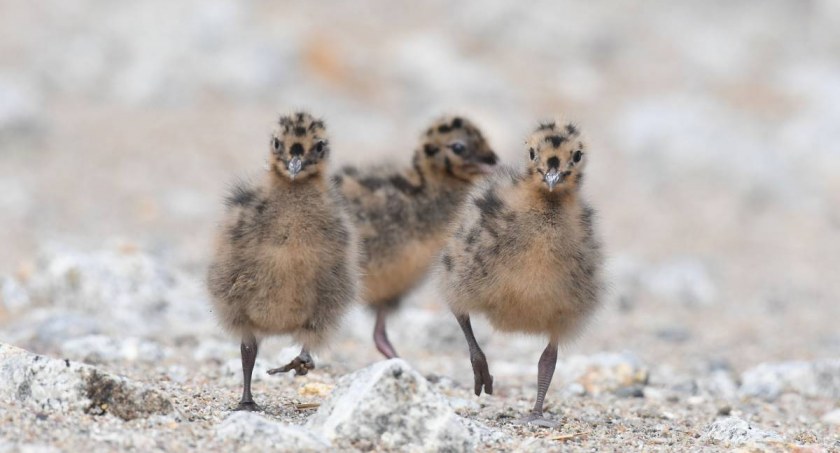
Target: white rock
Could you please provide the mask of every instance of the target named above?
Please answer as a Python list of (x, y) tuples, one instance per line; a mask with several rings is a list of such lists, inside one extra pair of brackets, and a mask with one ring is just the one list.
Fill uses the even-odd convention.
[(718, 290), (707, 268), (702, 262), (688, 258), (682, 258), (659, 266), (645, 273), (642, 279), (645, 289), (662, 299), (676, 301), (688, 305), (711, 305), (718, 301)]
[(267, 419), (262, 415), (251, 412), (235, 412), (230, 415), (216, 427), (216, 436), (221, 439), (234, 441), (243, 447), (255, 451), (321, 451), (329, 449), (329, 445), (326, 440), (311, 431), (299, 426), (288, 425)]
[(96, 415), (109, 413), (126, 420), (171, 412), (173, 408), (169, 400), (158, 392), (122, 377), (103, 372), (89, 366), (37, 355), (15, 347), (0, 343), (0, 402), (18, 404), (38, 412), (63, 412), (80, 411)]
[(436, 311), (408, 306), (400, 310), (390, 324), (400, 329), (392, 328), (392, 335), (395, 346), (399, 349), (399, 345), (408, 345), (419, 350), (429, 351), (448, 350), (455, 348), (466, 348), (466, 341), (462, 332), (454, 317), (446, 310)]
[(23, 286), (13, 278), (5, 277), (0, 277), (0, 304), (7, 312), (15, 313), (20, 311), (29, 306), (30, 302), (29, 294)]
[(836, 409), (825, 414), (821, 418), (821, 420), (826, 423), (834, 425), (840, 425), (840, 409)]
[(57, 448), (57, 447), (44, 444), (33, 444), (21, 443), (17, 444), (0, 439), (0, 453), (61, 453), (61, 449)]
[(0, 79), (0, 135), (12, 133), (26, 133), (38, 128), (44, 120), (43, 103), (37, 92), (25, 83), (4, 78)]
[(169, 353), (160, 345), (156, 342), (136, 337), (116, 338), (100, 335), (89, 335), (65, 341), (61, 347), (61, 352), (64, 357), (92, 364), (121, 361), (157, 362), (164, 359)]
[(646, 384), (649, 376), (649, 371), (636, 356), (627, 352), (620, 353), (601, 353), (590, 355), (575, 355), (559, 362), (555, 372), (555, 379), (564, 386), (564, 393), (579, 395), (584, 393), (597, 394)]
[(779, 441), (783, 438), (776, 433), (764, 430), (754, 426), (742, 419), (735, 417), (729, 417), (717, 420), (707, 427), (703, 435), (703, 439), (721, 442), (727, 442), (734, 445), (740, 445), (753, 442), (774, 441)]
[(72, 310), (97, 316), (107, 314), (107, 333), (125, 335), (149, 336), (162, 332), (173, 334), (217, 329), (206, 303), (206, 296), (200, 283), (178, 273), (157, 261), (151, 256), (124, 245), (86, 253), (80, 253), (64, 250), (43, 250), (27, 285), (33, 305)]
[(698, 379), (697, 383), (699, 390), (706, 394), (715, 398), (724, 399), (732, 399), (736, 397), (738, 392), (738, 386), (728, 371), (724, 370), (715, 370), (707, 377), (703, 377)]
[(341, 378), (333, 392), (310, 419), (306, 425), (331, 441), (336, 447), (349, 448), (414, 451), (469, 451), (473, 449), (476, 440), (440, 394), (436, 393), (422, 376), (401, 359), (394, 359), (378, 363)]
[(796, 361), (777, 363), (764, 363), (744, 372), (741, 377), (742, 385), (740, 389), (740, 395), (758, 397), (773, 400), (783, 393), (790, 392), (809, 397), (820, 397), (840, 399), (840, 359), (827, 359), (813, 362)]

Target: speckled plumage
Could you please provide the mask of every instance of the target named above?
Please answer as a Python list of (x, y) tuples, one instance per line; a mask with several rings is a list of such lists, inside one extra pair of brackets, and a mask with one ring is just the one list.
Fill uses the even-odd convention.
[(324, 165), (330, 151), (323, 122), (303, 113), (281, 117), (271, 141), (272, 157), (268, 175), (261, 185), (241, 183), (234, 186), (226, 201), (227, 209), (217, 240), (215, 255), (208, 271), (208, 285), (216, 314), (222, 326), (243, 338), (243, 362), (247, 352), (255, 356), (259, 338), (268, 335), (288, 334), (303, 345), (302, 357), (306, 353), (306, 368), (299, 363), (292, 367), (301, 375), (313, 365), (307, 351), (323, 344), (357, 296), (359, 256), (355, 231), (346, 213), (343, 200), (327, 177)]
[[(562, 340), (579, 333), (599, 304), (602, 259), (601, 247), (594, 228), (594, 211), (581, 197), (579, 190), (588, 153), (575, 125), (550, 122), (540, 125), (528, 140), (529, 163), (524, 171), (504, 167), (475, 187), (465, 202), (441, 255), (437, 271), (441, 290), (450, 307), (465, 330), (476, 369), (476, 394), (485, 386), (492, 394), (492, 378), (486, 370), (486, 361), (469, 328), (469, 314), (482, 313), (498, 330), (544, 335), (550, 343), (541, 362), (541, 377), (553, 369), (557, 345)], [(535, 412), (542, 413), (541, 398)]]
[[(380, 166), (366, 168), (344, 167), (334, 178), (347, 202), (354, 223), (359, 231), (364, 259), (363, 300), (380, 311), (379, 320), (384, 323), (383, 311), (397, 305), (401, 297), (421, 281), (445, 240), (448, 226), (472, 185), (498, 160), (477, 127), (468, 120), (460, 117), (444, 117), (434, 122), (424, 133), (413, 157), (411, 166), (404, 168)], [(392, 351), (382, 351), (388, 357)]]

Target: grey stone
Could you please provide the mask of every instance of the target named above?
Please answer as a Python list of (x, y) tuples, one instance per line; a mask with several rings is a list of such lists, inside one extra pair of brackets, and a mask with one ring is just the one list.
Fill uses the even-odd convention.
[(715, 304), (718, 298), (718, 289), (705, 264), (698, 260), (690, 258), (684, 258), (671, 261), (656, 267), (646, 272), (641, 280), (645, 289), (654, 295), (664, 300), (674, 301), (690, 306), (703, 306)]
[(752, 425), (748, 422), (742, 419), (735, 417), (727, 417), (715, 421), (707, 427), (703, 435), (703, 439), (719, 442), (726, 442), (733, 445), (741, 445), (755, 442), (774, 441), (781, 441), (782, 437), (776, 433), (764, 430)]
[(92, 367), (63, 360), (53, 359), (0, 343), (0, 401), (18, 404), (37, 412), (66, 412), (79, 411), (96, 415), (112, 414), (126, 420), (173, 412), (173, 407), (169, 400), (159, 392), (124, 378), (104, 372)]
[(235, 412), (231, 414), (216, 427), (216, 436), (221, 439), (233, 441), (246, 450), (261, 451), (324, 451), (330, 447), (326, 440), (311, 431), (299, 426), (288, 425), (271, 420), (262, 415), (251, 412)]
[(768, 400), (773, 400), (783, 393), (795, 393), (808, 397), (822, 397), (840, 399), (840, 359), (828, 359), (813, 362), (797, 361), (774, 363), (764, 363), (744, 372), (741, 378), (742, 384), (740, 390), (740, 395), (758, 397)]
[(308, 422), (307, 426), (331, 441), (337, 448), (348, 448), (421, 451), (469, 451), (474, 449), (476, 438), (466, 427), (442, 396), (433, 391), (429, 382), (400, 358), (380, 362), (342, 378), (334, 390)]
[(732, 399), (738, 396), (738, 386), (729, 371), (723, 370), (714, 370), (707, 376), (703, 376), (697, 380), (698, 390), (703, 394), (708, 395), (714, 398), (723, 399)]
[(11, 313), (20, 312), (30, 304), (29, 295), (24, 286), (14, 279), (9, 277), (0, 277), (0, 313), (3, 309)]
[(840, 425), (840, 409), (835, 409), (825, 414), (821, 417), (821, 421), (828, 424), (835, 425)]
[(180, 333), (205, 332), (217, 330), (206, 304), (206, 295), (200, 282), (179, 273), (149, 255), (124, 244), (84, 253), (60, 249), (46, 249), (41, 252), (27, 287), (33, 305), (97, 316), (103, 315), (103, 307), (107, 307), (107, 331), (101, 333), (143, 336), (149, 336), (162, 332), (172, 335)]
[(622, 392), (641, 393), (634, 390), (621, 390), (625, 389), (635, 389), (647, 384), (649, 371), (636, 356), (627, 352), (620, 353), (601, 353), (589, 355), (575, 355), (559, 362), (555, 374), (557, 380), (569, 394), (582, 394), (581, 387), (584, 393), (595, 395), (605, 392)]
[(62, 356), (92, 364), (123, 361), (157, 362), (165, 358), (169, 354), (162, 346), (156, 342), (136, 337), (116, 338), (103, 335), (89, 335), (68, 340), (61, 345)]
[(11, 135), (27, 134), (38, 130), (44, 122), (43, 102), (38, 91), (26, 83), (8, 79), (4, 76), (0, 81), (0, 137)]

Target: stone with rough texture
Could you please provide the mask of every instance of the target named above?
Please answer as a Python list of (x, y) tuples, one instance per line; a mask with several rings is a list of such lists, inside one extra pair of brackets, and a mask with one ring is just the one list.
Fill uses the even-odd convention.
[(307, 426), (324, 436), (338, 448), (378, 449), (412, 451), (469, 451), (474, 448), (476, 440), (441, 395), (433, 391), (429, 382), (400, 358), (380, 362), (342, 378), (330, 397), (326, 400), (308, 422)]
[(624, 389), (642, 386), (647, 383), (649, 372), (637, 357), (629, 353), (623, 352), (621, 353), (601, 353), (590, 355), (575, 355), (559, 362), (555, 374), (557, 381), (562, 382), (570, 394), (579, 393), (581, 388), (585, 393), (596, 395), (605, 392), (614, 392)]
[(827, 359), (813, 362), (799, 361), (761, 364), (744, 372), (741, 377), (742, 385), (740, 391), (741, 395), (759, 397), (769, 400), (773, 400), (783, 393), (791, 392), (810, 397), (822, 397), (840, 399), (840, 359)]
[(821, 417), (821, 421), (828, 424), (840, 426), (840, 409), (835, 409), (825, 414)]
[(127, 361), (158, 362), (166, 357), (167, 353), (161, 345), (156, 342), (136, 337), (118, 338), (101, 335), (88, 335), (65, 341), (61, 346), (62, 356), (92, 364)]
[(323, 451), (329, 449), (329, 445), (325, 440), (314, 433), (300, 426), (289, 425), (270, 420), (264, 416), (253, 412), (234, 412), (218, 425), (216, 429), (216, 436), (221, 439), (233, 441), (241, 445), (242, 451), (287, 451), (291, 452), (310, 451)]
[(153, 336), (162, 332), (169, 334), (205, 333), (215, 331), (217, 327), (206, 307), (206, 297), (200, 280), (189, 278), (152, 256), (137, 249), (132, 244), (116, 244), (91, 252), (77, 252), (56, 247), (43, 249), (25, 286), (31, 305), (97, 316), (101, 316), (103, 307), (107, 307), (107, 334)]
[(127, 421), (156, 414), (165, 414), (174, 411), (171, 402), (158, 391), (144, 387), (125, 378), (106, 373), (89, 366), (62, 360), (53, 359), (0, 343), (0, 401), (21, 405), (39, 413), (79, 411), (96, 415), (112, 414)]
[(703, 439), (719, 442), (727, 442), (734, 445), (738, 445), (747, 444), (752, 442), (775, 441), (781, 441), (783, 438), (776, 433), (764, 430), (754, 426), (742, 419), (735, 417), (729, 417), (717, 420), (707, 427), (703, 435)]

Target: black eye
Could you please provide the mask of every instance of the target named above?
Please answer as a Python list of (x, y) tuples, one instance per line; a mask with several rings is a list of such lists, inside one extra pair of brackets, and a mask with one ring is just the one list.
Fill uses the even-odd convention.
[(531, 160), (534, 160), (535, 158), (535, 150), (532, 148), (530, 148), (529, 151), (529, 155)]
[(466, 148), (464, 144), (460, 143), (453, 143), (450, 147), (454, 153), (458, 155), (462, 154), (465, 150)]
[(273, 136), (272, 142), (272, 146), (275, 151), (280, 151), (282, 144), (278, 138), (274, 137)]
[(580, 161), (582, 157), (582, 152), (578, 150), (577, 152), (576, 150), (573, 156), (573, 161), (576, 163), (580, 162)]
[(324, 142), (318, 142), (316, 145), (316, 150), (318, 153), (322, 153), (324, 149)]

